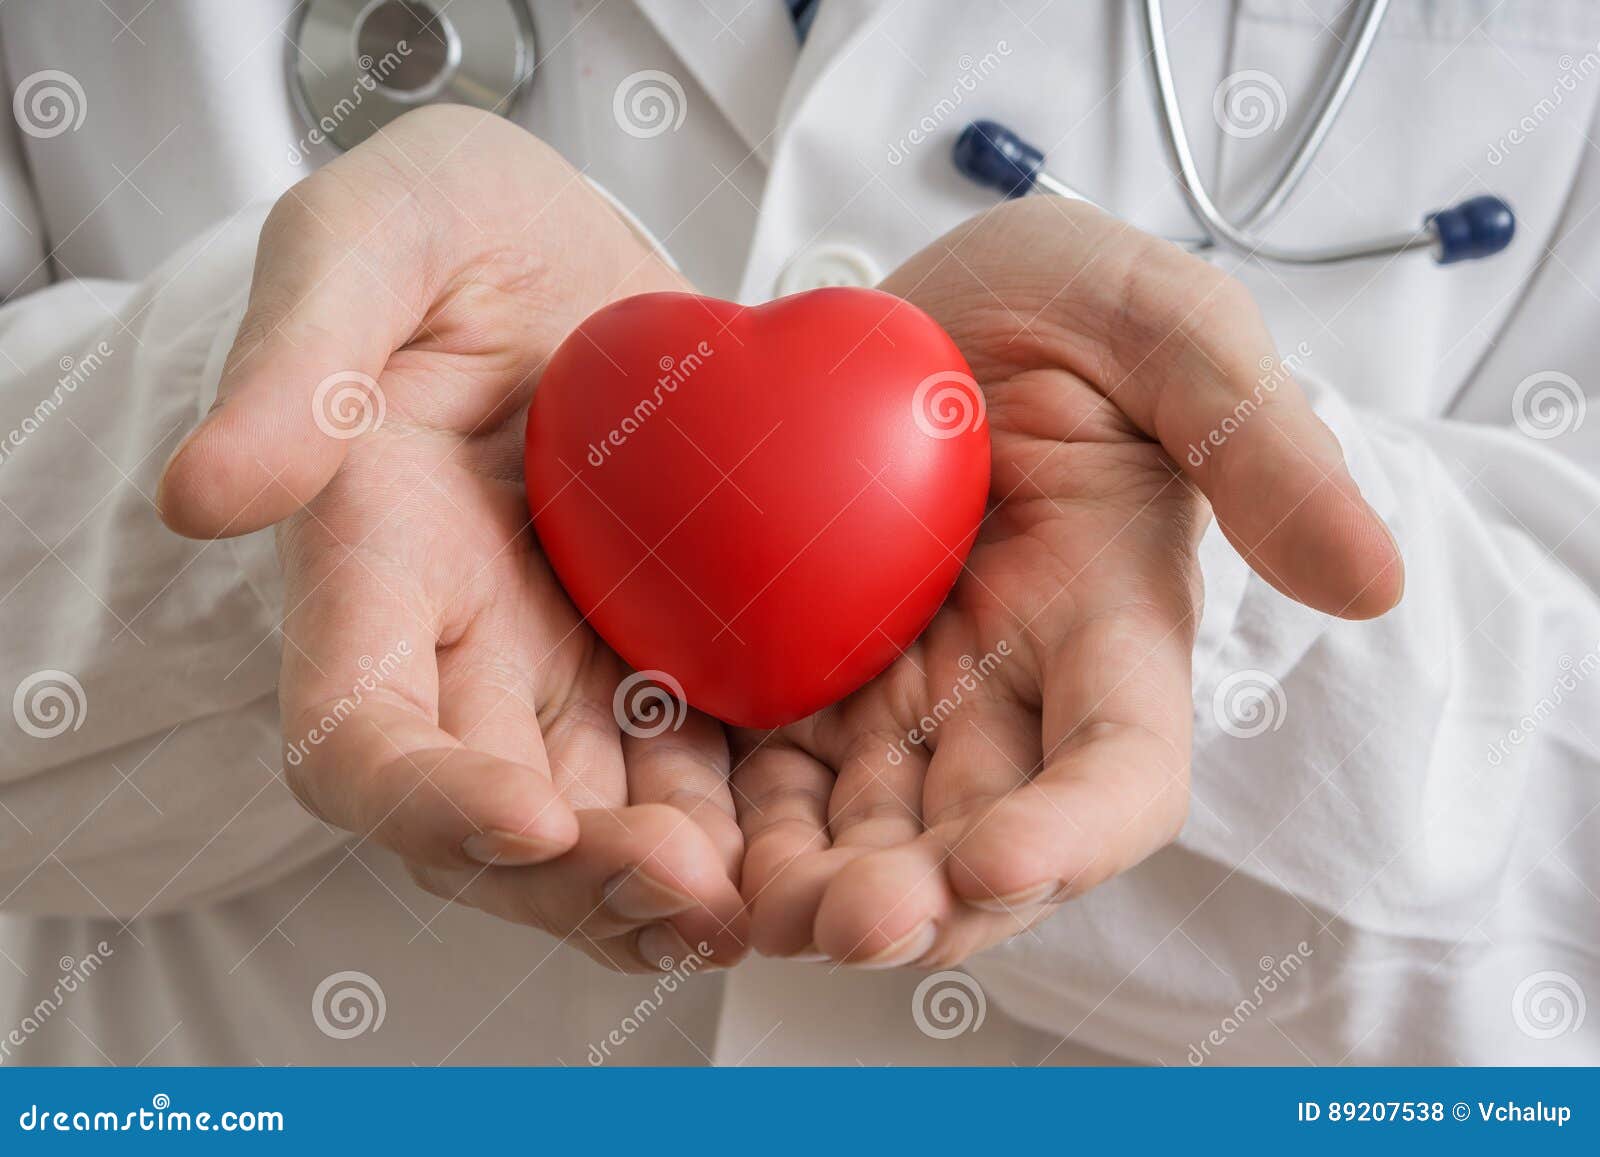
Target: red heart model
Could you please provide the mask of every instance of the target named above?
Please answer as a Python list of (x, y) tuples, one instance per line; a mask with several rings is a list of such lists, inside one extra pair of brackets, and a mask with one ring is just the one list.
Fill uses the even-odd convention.
[(900, 298), (868, 289), (825, 288), (751, 308), (686, 293), (645, 294), (617, 302), (588, 317), (558, 348), (538, 385), (529, 414), (525, 475), (537, 534), (555, 572), (581, 613), (627, 663), (693, 705), (732, 725), (765, 728), (792, 722), (844, 697), (884, 669), (926, 626), (954, 584), (982, 519), (989, 483), (990, 450), (982, 396), (955, 344), (931, 318)]

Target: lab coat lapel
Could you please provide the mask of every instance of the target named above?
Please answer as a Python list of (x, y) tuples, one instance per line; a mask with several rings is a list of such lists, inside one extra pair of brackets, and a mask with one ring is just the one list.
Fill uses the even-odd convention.
[(750, 148), (765, 162), (771, 161), (779, 108), (798, 55), (798, 42), (791, 19), (782, 0), (706, 0), (634, 0), (638, 6)]

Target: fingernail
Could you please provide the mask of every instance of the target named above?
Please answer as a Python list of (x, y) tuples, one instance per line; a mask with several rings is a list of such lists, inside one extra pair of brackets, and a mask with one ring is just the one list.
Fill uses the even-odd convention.
[(492, 866), (520, 866), (544, 862), (563, 853), (567, 849), (560, 844), (531, 835), (492, 830), (469, 836), (462, 842), (461, 851), (467, 858), (481, 864)]
[(645, 963), (664, 972), (670, 971), (690, 956), (690, 949), (679, 933), (670, 924), (658, 923), (647, 926), (640, 931), (637, 941), (637, 952)]
[(985, 911), (1004, 914), (1021, 909), (1025, 910), (1046, 902), (1060, 890), (1062, 886), (1059, 880), (1048, 880), (1034, 886), (1013, 893), (1007, 896), (967, 900), (969, 904)]
[(931, 920), (925, 922), (893, 944), (870, 957), (843, 962), (849, 966), (870, 970), (885, 969), (901, 967), (921, 958), (931, 950), (937, 937), (937, 930)]
[(656, 881), (638, 869), (628, 869), (608, 879), (602, 888), (604, 905), (611, 914), (626, 920), (653, 920), (679, 913), (691, 907), (694, 902), (692, 898)]
[(816, 963), (826, 961), (830, 959), (828, 955), (818, 950), (815, 944), (811, 943), (801, 950), (794, 953), (760, 953), (771, 959), (802, 963)]

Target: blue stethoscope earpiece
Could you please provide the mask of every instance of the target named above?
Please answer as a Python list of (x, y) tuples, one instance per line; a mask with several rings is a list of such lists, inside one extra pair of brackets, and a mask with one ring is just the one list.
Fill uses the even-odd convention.
[(953, 147), (952, 160), (956, 169), (974, 182), (997, 191), (1007, 198), (1019, 197), (1031, 191), (1043, 162), (1043, 153), (1027, 143), (1006, 127), (992, 120), (975, 120), (962, 130)]
[(1483, 258), (1499, 253), (1511, 243), (1515, 233), (1516, 221), (1514, 212), (1506, 201), (1493, 195), (1479, 195), (1454, 206), (1434, 212), (1426, 218), (1425, 225), (1436, 238), (1435, 260), (1439, 265)]

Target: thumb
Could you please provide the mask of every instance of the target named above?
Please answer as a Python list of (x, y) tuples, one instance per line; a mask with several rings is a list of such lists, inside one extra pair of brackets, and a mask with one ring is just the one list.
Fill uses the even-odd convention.
[(1192, 299), (1161, 334), (1148, 333), (1139, 365), (1123, 366), (1126, 385), (1116, 395), (1136, 422), (1157, 438), (1190, 480), (1208, 497), (1225, 536), (1260, 576), (1283, 593), (1315, 609), (1350, 619), (1372, 618), (1391, 609), (1403, 594), (1404, 568), (1396, 542), (1351, 475), (1340, 443), (1313, 410), (1291, 374), (1296, 358), (1279, 359), (1254, 301), (1237, 282), (1218, 276), (1201, 296)]
[[(280, 521), (311, 501), (337, 472), (353, 439), (381, 424), (387, 406), (379, 380), (390, 353), (408, 339), (421, 314), (410, 302), (421, 294), (406, 287), (419, 264), (394, 234), (406, 232), (403, 208), (373, 222), (364, 207), (322, 202), (314, 175), (275, 204), (262, 229), (247, 309), (223, 369), (214, 406), (171, 456), (157, 487), (156, 504), (166, 525), (181, 534), (202, 539), (246, 534)], [(382, 227), (381, 245), (370, 241)]]

